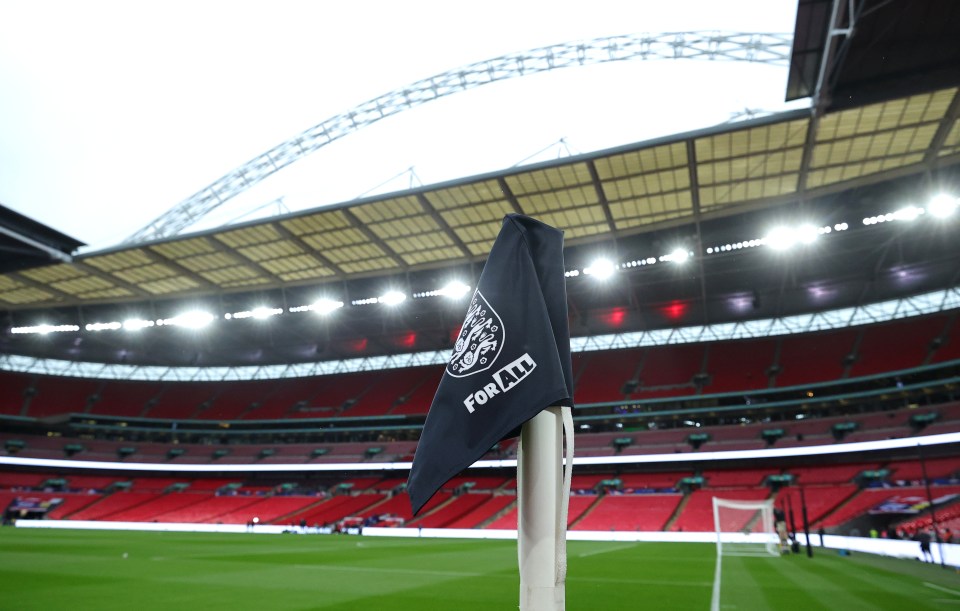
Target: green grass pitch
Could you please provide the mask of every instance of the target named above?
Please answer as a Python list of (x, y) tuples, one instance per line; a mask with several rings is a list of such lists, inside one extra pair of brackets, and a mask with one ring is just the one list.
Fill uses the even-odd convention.
[[(457, 611), (517, 608), (519, 583), (515, 541), (429, 540), (313, 535), (194, 534), (1, 528), (0, 533), (0, 609), (75, 609), (148, 611), (153, 609), (390, 610), (453, 609)], [(720, 609), (842, 609), (847, 610), (960, 609), (960, 576), (956, 571), (922, 563), (857, 554), (845, 558), (830, 550), (816, 550), (816, 557), (723, 558)], [(710, 544), (610, 543), (569, 541), (568, 609), (710, 609), (717, 555)]]

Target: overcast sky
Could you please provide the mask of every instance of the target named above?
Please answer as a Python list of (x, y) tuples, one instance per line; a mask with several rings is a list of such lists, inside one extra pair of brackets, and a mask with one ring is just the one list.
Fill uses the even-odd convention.
[[(424, 2), (284, 2), (192, 1), (144, 2), (0, 0), (0, 203), (99, 248), (114, 245), (217, 178), (277, 144), (343, 111), (420, 79), (470, 63), (546, 45), (621, 34), (711, 30), (747, 32), (793, 32), (797, 0), (555, 1)], [(509, 167), (527, 158), (539, 161), (558, 156), (561, 137), (573, 153), (581, 153), (720, 123), (744, 108), (782, 110), (787, 70), (764, 65), (695, 61), (631, 61), (529, 76), (460, 93), (384, 120), (325, 148), (236, 198), (195, 227), (204, 228), (280, 210), (263, 206), (280, 196), (291, 211), (350, 200), (380, 185), (379, 193), (410, 187), (409, 167), (426, 184)]]

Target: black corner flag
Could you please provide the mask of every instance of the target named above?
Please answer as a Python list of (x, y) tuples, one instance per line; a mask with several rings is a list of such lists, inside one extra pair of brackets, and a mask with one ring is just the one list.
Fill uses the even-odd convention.
[(482, 272), (448, 364), (430, 408), (414, 458), (407, 488), (415, 515), (443, 484), (483, 456), (494, 444), (547, 407), (562, 405), (573, 407), (573, 383), (563, 257), (563, 232), (524, 215), (507, 215)]

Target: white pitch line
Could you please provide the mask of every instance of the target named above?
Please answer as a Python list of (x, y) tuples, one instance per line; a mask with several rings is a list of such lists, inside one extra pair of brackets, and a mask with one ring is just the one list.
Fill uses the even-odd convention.
[(927, 587), (951, 594), (955, 596), (960, 596), (960, 591), (955, 590), (927, 582), (923, 582), (923, 585), (927, 586)]
[(601, 549), (590, 552), (581, 553), (576, 556), (580, 558), (588, 557), (620, 550), (632, 548), (636, 545), (632, 543), (629, 545), (619, 546), (606, 549)]
[(718, 553), (717, 558), (712, 594), (710, 611), (719, 611), (720, 607), (720, 594), (721, 572), (721, 557)]

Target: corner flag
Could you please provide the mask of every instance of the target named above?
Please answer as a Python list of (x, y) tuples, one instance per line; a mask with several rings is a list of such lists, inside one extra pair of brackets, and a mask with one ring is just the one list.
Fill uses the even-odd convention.
[(416, 514), (444, 483), (484, 455), (494, 444), (549, 406), (573, 406), (573, 383), (563, 259), (563, 232), (524, 215), (506, 215), (467, 310), (465, 320), (429, 411), (416, 451), (407, 488)]

